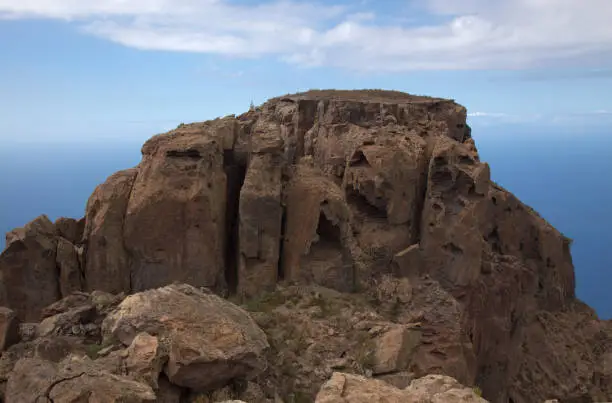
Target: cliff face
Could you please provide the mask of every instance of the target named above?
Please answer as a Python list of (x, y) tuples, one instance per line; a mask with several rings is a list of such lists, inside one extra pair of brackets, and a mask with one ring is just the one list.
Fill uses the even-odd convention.
[(0, 257), (0, 305), (12, 308), (23, 321), (38, 321), (42, 308), (77, 290), (134, 293), (178, 281), (247, 300), (275, 290), (278, 284), (315, 284), (343, 292), (377, 296), (378, 310), (392, 313), (394, 323), (420, 323), (420, 341), (403, 369), (419, 376), (437, 372), (451, 376), (467, 385), (478, 385), (490, 401), (508, 403), (533, 402), (555, 397), (569, 401), (612, 400), (612, 325), (600, 320), (574, 296), (574, 273), (569, 247), (570, 241), (507, 191), (490, 181), (489, 166), (480, 160), (466, 121), (466, 109), (452, 101), (384, 91), (318, 91), (276, 98), (242, 115), (182, 126), (146, 141), (139, 166), (114, 174), (95, 190), (88, 203), (84, 220), (61, 219), (54, 224), (43, 216), (7, 235), (7, 247)]

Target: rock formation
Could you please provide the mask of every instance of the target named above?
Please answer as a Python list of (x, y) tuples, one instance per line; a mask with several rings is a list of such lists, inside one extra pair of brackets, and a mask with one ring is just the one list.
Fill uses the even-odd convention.
[[(91, 293), (76, 292), (44, 309), (46, 318), (36, 326), (35, 335), (9, 347), (0, 358), (0, 400), (8, 403), (53, 402), (60, 403), (107, 402), (208, 403), (240, 399), (247, 402), (268, 403), (281, 401), (282, 386), (270, 381), (267, 354), (270, 348), (266, 335), (245, 310), (207, 291), (185, 284), (173, 284), (156, 289), (150, 289), (124, 298), (99, 292)], [(464, 401), (485, 402), (472, 389), (462, 386), (452, 378), (434, 375), (414, 380), (401, 389), (387, 382), (350, 374), (333, 373), (318, 393), (316, 402), (349, 402), (366, 391), (371, 398), (391, 402), (389, 396), (403, 396), (405, 401), (457, 402)], [(294, 392), (287, 395), (288, 402), (313, 401), (315, 397), (305, 397)], [(404, 355), (393, 350), (383, 355), (392, 359), (382, 365), (400, 365), (396, 358)], [(348, 392), (343, 396), (343, 383)]]
[[(185, 125), (149, 140), (143, 145), (140, 165), (115, 174), (97, 188), (87, 203), (84, 220), (60, 219), (53, 224), (45, 215), (7, 234), (7, 246), (0, 256), (0, 305), (8, 308), (2, 323), (5, 347), (15, 343), (14, 326), (21, 321), (21, 338), (50, 337), (62, 323), (82, 323), (80, 337), (97, 338), (101, 330), (87, 325), (97, 313), (95, 304), (51, 315), (49, 305), (93, 295), (131, 294), (104, 323), (126, 348), (169, 348), (160, 382), (197, 391), (203, 376), (211, 382), (202, 389), (219, 388), (238, 379), (258, 385), (270, 399), (277, 389), (285, 397), (306, 396), (312, 402), (319, 388), (338, 368), (394, 384), (400, 396), (413, 379), (432, 374), (448, 375), (467, 386), (482, 388), (483, 396), (492, 402), (522, 403), (556, 398), (563, 402), (612, 400), (612, 326), (575, 298), (570, 241), (528, 207), (490, 180), (489, 165), (480, 161), (466, 118), (466, 109), (452, 101), (388, 91), (315, 91), (275, 98), (245, 114)], [(214, 320), (218, 330), (193, 327), (203, 337), (240, 345), (210, 353), (199, 338), (177, 342), (168, 297), (201, 323)], [(15, 367), (15, 378), (36, 368), (45, 377), (72, 377), (64, 367), (95, 366), (54, 361), (52, 365), (29, 361)], [(201, 288), (250, 306), (258, 326), (214, 295), (195, 290)], [(136, 402), (148, 400), (157, 368), (144, 389), (131, 383), (124, 388)], [(90, 394), (96, 383), (112, 382), (113, 371), (107, 377), (85, 380), (79, 385)], [(203, 375), (207, 370), (227, 366), (228, 376)], [(199, 312), (197, 306), (224, 306), (218, 313)], [(37, 331), (27, 333), (28, 323), (43, 320)], [(155, 307), (141, 306), (140, 298), (150, 298)], [(274, 354), (262, 358), (268, 342)], [(174, 282), (189, 284), (169, 289), (163, 287)], [(204, 371), (196, 377), (189, 368), (193, 366)], [(234, 337), (237, 325), (245, 331)]]

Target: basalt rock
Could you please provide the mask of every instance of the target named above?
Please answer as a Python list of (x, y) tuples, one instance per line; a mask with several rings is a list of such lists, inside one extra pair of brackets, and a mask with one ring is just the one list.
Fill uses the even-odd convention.
[[(137, 167), (116, 173), (96, 189), (87, 204), (84, 222), (62, 218), (54, 224), (43, 216), (7, 235), (7, 246), (0, 256), (0, 305), (9, 307), (22, 322), (38, 322), (44, 307), (79, 290), (129, 294), (162, 287), (176, 281), (249, 301), (274, 292), (279, 285), (322, 286), (339, 292), (366, 295), (394, 326), (385, 327), (390, 333), (374, 336), (374, 375), (400, 383), (432, 373), (450, 375), (466, 386), (478, 385), (490, 402), (519, 403), (557, 398), (568, 401), (612, 400), (610, 360), (612, 326), (577, 300), (569, 240), (503, 188), (491, 181), (489, 166), (480, 160), (466, 120), (466, 109), (450, 100), (416, 96), (390, 91), (313, 91), (276, 98), (242, 115), (185, 125), (147, 141), (142, 149), (142, 161)], [(321, 380), (323, 375), (309, 370), (300, 376)], [(419, 324), (418, 337), (404, 326)], [(302, 387), (312, 394), (313, 384)]]

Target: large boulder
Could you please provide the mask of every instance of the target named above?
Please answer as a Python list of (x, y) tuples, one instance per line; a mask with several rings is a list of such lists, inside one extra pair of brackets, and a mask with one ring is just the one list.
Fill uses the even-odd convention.
[(199, 391), (208, 391), (224, 385), (234, 379), (250, 378), (260, 373), (266, 366), (265, 354), (268, 344), (266, 336), (245, 311), (229, 302), (209, 292), (184, 284), (173, 284), (168, 286), (135, 294), (128, 297), (112, 312), (108, 315), (103, 324), (103, 330), (106, 337), (114, 337), (126, 345), (131, 344), (140, 332), (146, 332), (164, 340), (169, 345), (168, 360), (164, 370), (171, 383)]
[(402, 325), (398, 325), (392, 327), (376, 338), (374, 355), (375, 363), (372, 369), (374, 374), (387, 374), (401, 372), (407, 370), (412, 360), (412, 356), (416, 347), (420, 344), (421, 334), (421, 330), (408, 326)]

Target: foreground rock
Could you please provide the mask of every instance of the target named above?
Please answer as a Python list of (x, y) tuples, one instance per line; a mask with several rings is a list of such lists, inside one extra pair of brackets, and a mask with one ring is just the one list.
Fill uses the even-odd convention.
[[(47, 216), (41, 215), (23, 227), (15, 229), (6, 235), (6, 248), (0, 255), (0, 271), (1, 275), (0, 288), (0, 306), (7, 306), (14, 310), (19, 319), (25, 321), (36, 321), (40, 319), (41, 310), (48, 305), (81, 288), (81, 269), (79, 257), (82, 252), (76, 245), (61, 235), (67, 235), (72, 239), (79, 238), (78, 232), (80, 228), (75, 220), (65, 219), (59, 219), (57, 225), (51, 222)], [(74, 228), (70, 228), (72, 223)]]
[(155, 402), (156, 396), (150, 386), (102, 370), (94, 365), (88, 358), (70, 356), (58, 364), (35, 358), (26, 358), (18, 361), (9, 378), (6, 393), (6, 403), (21, 402), (25, 403), (44, 401), (72, 403), (91, 402), (106, 402), (110, 403), (128, 402), (132, 403)]
[(184, 284), (174, 284), (161, 288), (147, 291), (129, 296), (104, 321), (103, 330), (107, 338), (113, 337), (127, 345), (131, 344), (140, 332), (145, 332), (155, 335), (169, 346), (168, 361), (164, 370), (170, 381), (174, 384), (197, 391), (209, 391), (227, 384), (231, 380), (237, 378), (249, 379), (255, 376), (267, 367), (264, 357), (265, 350), (269, 347), (266, 336), (245, 311), (213, 294)]
[[(265, 370), (267, 363), (265, 355), (269, 346), (265, 334), (243, 309), (207, 291), (183, 284), (172, 285), (135, 294), (121, 300), (108, 294), (97, 292), (90, 294), (76, 293), (44, 309), (47, 316), (36, 328), (34, 339), (12, 345), (0, 358), (0, 400), (8, 403), (37, 402), (45, 398), (58, 402), (154, 402), (179, 403), (186, 394), (211, 393), (239, 381), (246, 382)], [(268, 403), (261, 391), (261, 403)], [(254, 394), (245, 389), (242, 393), (246, 396)]]
[[(564, 401), (612, 400), (610, 361), (612, 326), (576, 299), (570, 240), (503, 188), (491, 182), (489, 166), (481, 161), (466, 122), (466, 109), (453, 101), (389, 91), (315, 91), (275, 98), (244, 114), (186, 125), (149, 139), (142, 148), (143, 159), (137, 167), (115, 173), (96, 189), (87, 203), (85, 220), (61, 219), (52, 224), (44, 215), (7, 235), (7, 248), (0, 256), (0, 304), (14, 311), (23, 338), (34, 339), (33, 328), (42, 331), (47, 338), (78, 337), (87, 345), (100, 337), (98, 306), (41, 315), (44, 307), (79, 290), (129, 294), (162, 287), (176, 281), (234, 298), (247, 306), (262, 299), (284, 297), (272, 310), (254, 315), (270, 338), (276, 355), (266, 357), (274, 365), (256, 379), (270, 400), (277, 391), (286, 399), (311, 398), (335, 369), (374, 376), (401, 387), (430, 373), (443, 373), (470, 387), (478, 384), (489, 401), (523, 403), (554, 398)], [(141, 324), (127, 310), (109, 319), (107, 334), (121, 337), (123, 349), (141, 332), (160, 339), (142, 339), (136, 345), (163, 353), (168, 340), (168, 363), (163, 371), (176, 383), (206, 389), (235, 376), (250, 377), (262, 370), (262, 336), (249, 331), (242, 336), (229, 336), (189, 324), (186, 316), (176, 319), (191, 332), (201, 332), (219, 343), (209, 354), (198, 337), (180, 342), (189, 348), (180, 350), (173, 343), (179, 333), (173, 321), (160, 325)], [(231, 320), (208, 314), (198, 317), (220, 323), (219, 330), (251, 328), (242, 316), (208, 296), (176, 290), (143, 294), (161, 302), (170, 293), (192, 307), (195, 301), (221, 306)], [(278, 291), (279, 286), (327, 287), (317, 298)], [(219, 363), (219, 379), (202, 380), (196, 371)], [(164, 319), (170, 313), (156, 306), (149, 319)], [(126, 325), (110, 331), (110, 323)], [(244, 342), (247, 347), (231, 347)]]
[(487, 401), (478, 396), (472, 389), (465, 387), (452, 378), (439, 375), (432, 375), (415, 380), (405, 389), (398, 389), (382, 381), (371, 379), (356, 375), (340, 373), (334, 373), (329, 381), (323, 385), (316, 398), (316, 403), (371, 403), (375, 402), (398, 403), (487, 403)]

